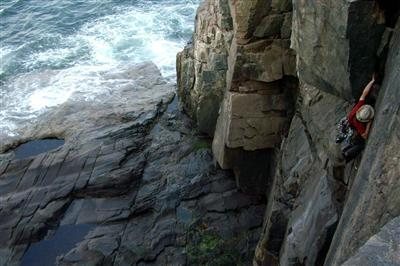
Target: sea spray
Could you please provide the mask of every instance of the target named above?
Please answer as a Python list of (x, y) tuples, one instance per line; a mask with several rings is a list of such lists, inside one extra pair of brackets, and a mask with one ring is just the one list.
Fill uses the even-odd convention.
[(86, 101), (95, 99), (97, 94), (112, 90), (113, 86), (121, 86), (130, 80), (109, 77), (108, 73), (118, 72), (119, 68), (146, 61), (154, 61), (165, 77), (174, 83), (175, 73), (175, 55), (191, 37), (195, 12), (200, 0), (116, 1), (55, 1), (45, 2), (37, 0), (25, 1), (6, 1), (0, 3), (0, 40), (1, 44), (0, 49), (0, 137), (17, 135), (20, 128), (35, 123), (36, 118), (52, 110), (75, 95)]

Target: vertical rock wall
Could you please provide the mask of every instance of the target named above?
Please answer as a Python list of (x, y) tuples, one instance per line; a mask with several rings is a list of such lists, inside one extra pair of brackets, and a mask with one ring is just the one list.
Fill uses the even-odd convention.
[[(337, 146), (334, 142), (337, 122), (352, 108), (347, 99), (357, 99), (367, 80), (371, 76), (381, 52), (378, 48), (387, 45), (387, 38), (382, 38), (385, 26), (381, 11), (374, 1), (294, 1), (292, 45), (297, 52), (297, 69), (300, 82), (300, 90), (295, 116), (291, 124), (289, 136), (283, 142), (265, 218), (264, 231), (256, 252), (255, 263), (259, 265), (323, 265), (328, 252), (330, 256), (324, 265), (340, 265), (383, 225), (398, 214), (400, 202), (394, 194), (394, 176), (399, 176), (399, 159), (386, 145), (379, 133), (371, 134), (369, 143), (364, 155), (351, 163), (345, 164), (341, 159)], [(398, 48), (392, 43), (385, 79), (393, 88), (387, 93), (388, 86), (385, 82), (381, 89), (381, 100), (377, 107), (385, 118), (381, 118), (379, 112), (375, 121), (374, 132), (384, 129), (389, 131), (385, 137), (392, 147), (398, 145), (398, 137), (391, 133), (396, 124), (400, 99), (393, 83), (398, 77), (400, 69), (397, 57)], [(365, 177), (370, 180), (370, 188), (365, 187)], [(382, 151), (382, 155), (375, 157), (378, 146)], [(384, 205), (382, 197), (387, 200), (388, 205)], [(370, 173), (371, 164), (373, 169), (380, 169)], [(381, 184), (376, 178), (384, 180)], [(385, 196), (379, 196), (382, 191)]]
[(287, 118), (291, 107), (289, 95), (295, 94), (295, 82), (291, 82), (289, 76), (295, 76), (295, 56), (290, 47), (290, 30), (284, 22), (285, 20), (290, 21), (291, 17), (290, 6), (275, 6), (271, 3), (259, 1), (242, 2), (238, 1), (232, 3), (233, 20), (235, 29), (235, 33), (229, 57), (229, 69), (227, 73), (228, 85), (220, 115), (218, 124), (228, 124), (224, 127), (217, 126), (218, 130), (215, 135), (224, 136), (221, 142), (214, 142), (214, 150), (218, 161), (223, 167), (230, 164), (222, 158), (226, 152), (224, 148), (240, 148), (244, 150), (251, 151), (268, 148), (273, 148), (280, 140), (287, 122)]
[(315, 87), (348, 100), (358, 97), (362, 88), (374, 70), (376, 59), (375, 53), (379, 46), (382, 34), (385, 28), (384, 21), (375, 1), (350, 1), (324, 0), (322, 1), (293, 1), (294, 12), (292, 45), (298, 54), (297, 61), (297, 70), (302, 81)]
[[(330, 241), (331, 231), (334, 230), (340, 216), (341, 202), (346, 191), (346, 183), (351, 175), (351, 165), (346, 167), (337, 160), (334, 139), (336, 123), (343, 116), (348, 105), (343, 99), (324, 92), (306, 84), (301, 84), (296, 114), (292, 121), (289, 134), (282, 145), (271, 194), (269, 196), (268, 206), (265, 218), (264, 231), (258, 246), (255, 260), (258, 265), (320, 265), (324, 252), (325, 243)], [(339, 167), (345, 175), (334, 173)]]
[(263, 1), (259, 0), (239, 1), (208, 0), (199, 8), (193, 44), (189, 45), (177, 56), (178, 82), (178, 90), (184, 109), (196, 120), (200, 130), (214, 136), (213, 150), (216, 160), (223, 169), (233, 169), (237, 179), (237, 183), (243, 190), (259, 194), (264, 194), (268, 186), (275, 147), (279, 146), (282, 135), (287, 134), (288, 127), (293, 111), (293, 99), (296, 93), (297, 83), (295, 76), (295, 54), (290, 48), (291, 20), (291, 1)]
[[(340, 265), (384, 225), (394, 218), (400, 216), (400, 155), (399, 151), (400, 143), (400, 92), (399, 88), (400, 80), (400, 20), (399, 20), (393, 35), (386, 67), (385, 79), (382, 88), (376, 117), (373, 128), (353, 185), (346, 204), (325, 265)], [(400, 263), (400, 249), (395, 247), (395, 258), (396, 263)]]
[[(395, 150), (399, 143), (399, 109), (400, 97), (398, 88), (400, 67), (399, 44), (400, 28), (392, 29), (400, 10), (398, 5), (390, 4), (391, 10), (381, 8), (391, 1), (382, 0), (300, 1), (277, 0), (263, 1), (241, 1), (229, 0), (229, 10), (232, 21), (231, 38), (228, 44), (224, 85), (213, 88), (223, 95), (214, 110), (220, 108), (213, 144), (214, 157), (222, 168), (234, 170), (238, 187), (249, 193), (266, 193), (268, 200), (263, 229), (254, 259), (256, 265), (339, 265), (345, 261), (386, 223), (400, 214), (399, 186), (398, 182), (400, 160)], [(345, 163), (340, 154), (340, 148), (335, 142), (336, 126), (339, 120), (346, 115), (376, 68), (385, 64), (387, 55), (385, 78), (376, 107), (377, 114), (367, 147), (363, 154), (350, 163)], [(190, 98), (181, 97), (185, 106), (194, 105)], [(193, 80), (201, 79), (200, 75), (194, 71)], [(185, 71), (191, 73), (187, 68), (180, 67), (181, 75)], [(216, 1), (208, 0), (206, 5)]]
[(226, 74), (228, 67), (228, 56), (232, 40), (233, 28), (228, 0), (214, 0), (212, 1), (204, 1), (198, 10), (196, 18), (195, 32), (192, 41), (188, 43), (184, 50), (177, 55), (177, 73), (178, 93), (184, 109), (197, 123), (199, 130), (213, 136), (219, 108), (226, 86)]

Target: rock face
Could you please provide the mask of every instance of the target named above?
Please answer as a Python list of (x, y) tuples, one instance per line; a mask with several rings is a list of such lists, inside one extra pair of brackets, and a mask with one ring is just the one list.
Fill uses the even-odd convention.
[[(209, 144), (198, 138), (190, 128), (189, 120), (178, 111), (174, 102), (167, 109), (167, 104), (172, 98), (173, 87), (165, 82), (153, 64), (145, 64), (128, 70), (132, 82), (130, 86), (117, 88), (103, 99), (99, 98), (94, 102), (67, 102), (35, 128), (26, 137), (42, 132), (41, 127), (49, 129), (43, 134), (66, 138), (65, 144), (57, 150), (20, 160), (12, 159), (12, 150), (8, 159), (1, 160), (0, 207), (0, 265), (19, 265), (22, 258), (25, 263), (33, 263), (23, 253), (32, 254), (31, 249), (45, 237), (51, 242), (53, 237), (51, 231), (57, 233), (68, 227), (71, 235), (82, 234), (72, 246), (58, 254), (57, 265), (198, 265), (206, 262), (231, 264), (237, 261), (249, 265), (260, 233), (265, 204), (262, 198), (244, 194), (238, 190), (230, 174), (214, 167)], [(61, 240), (51, 244), (63, 247), (65, 243)], [(87, 232), (79, 233), (82, 226), (89, 228)], [(46, 256), (46, 250), (42, 251), (35, 256)]]
[(397, 217), (384, 226), (378, 233), (370, 238), (357, 252), (357, 253), (344, 263), (343, 266), (360, 266), (389, 265), (400, 265), (400, 217)]
[(399, 19), (389, 48), (390, 50), (386, 67), (385, 79), (382, 85), (378, 107), (378, 111), (370, 137), (352, 187), (333, 241), (327, 261), (328, 265), (339, 265), (353, 253), (366, 241), (383, 226), (392, 219), (400, 215), (400, 196), (399, 192), (400, 158), (398, 148), (400, 144), (400, 122), (399, 118), (400, 110), (400, 93), (398, 86), (400, 79), (400, 21)]
[[(290, 48), (291, 3), (276, 1), (268, 2), (255, 0), (253, 1), (206, 1), (199, 10), (194, 38), (194, 45), (185, 49), (178, 57), (178, 85), (183, 106), (197, 120), (200, 130), (215, 136), (213, 144), (213, 152), (220, 166), (225, 169), (234, 169), (237, 182), (243, 190), (264, 193), (268, 185), (269, 175), (265, 173), (272, 167), (268, 165), (260, 167), (261, 161), (253, 158), (270, 158), (274, 156), (274, 149), (281, 142), (281, 136), (286, 134), (289, 122), (293, 112), (293, 99), (296, 93), (297, 83), (295, 77), (295, 55)], [(201, 84), (211, 84), (206, 90)], [(205, 38), (209, 44), (204, 46)], [(207, 100), (211, 94), (212, 101)], [(221, 23), (213, 23), (214, 19)], [(209, 70), (213, 70), (211, 75)]]
[[(400, 2), (381, 0), (305, 1), (274, 0), (268, 1), (206, 0), (199, 9), (193, 41), (177, 58), (179, 95), (185, 110), (196, 122), (200, 131), (213, 135), (212, 148), (214, 158), (223, 169), (232, 169), (236, 180), (229, 173), (214, 166), (209, 141), (200, 138), (174, 104), (167, 106), (172, 97), (172, 87), (165, 82), (150, 63), (109, 75), (131, 81), (92, 102), (68, 102), (33, 128), (27, 129), (22, 140), (3, 143), (1, 149), (5, 150), (27, 140), (46, 137), (59, 137), (67, 141), (57, 150), (20, 160), (13, 158), (12, 151), (3, 156), (0, 165), (0, 265), (17, 265), (37, 242), (66, 226), (86, 226), (90, 228), (72, 247), (60, 253), (57, 262), (61, 265), (251, 265), (361, 265), (365, 265), (375, 253), (374, 265), (399, 265), (400, 161), (398, 150), (400, 143), (400, 21)], [(375, 101), (376, 114), (365, 150), (353, 161), (345, 162), (335, 141), (337, 122), (347, 114), (374, 70), (382, 71), (385, 65), (383, 84), (368, 100)]]
[[(334, 141), (336, 123), (349, 111), (350, 106), (346, 100), (353, 95), (359, 96), (361, 76), (371, 74), (370, 66), (374, 65), (379, 51), (377, 43), (382, 41), (381, 47), (387, 45), (387, 40), (377, 33), (382, 33), (383, 22), (378, 20), (372, 1), (352, 1), (342, 6), (342, 2), (322, 3), (302, 1), (295, 1), (294, 6), (293, 30), (292, 41), (297, 53), (297, 68), (301, 85), (295, 116), (291, 125), (289, 135), (283, 142), (274, 182), (273, 193), (269, 197), (263, 235), (256, 252), (255, 262), (260, 265), (340, 265), (353, 254), (366, 241), (391, 219), (399, 215), (400, 200), (395, 194), (399, 173), (399, 158), (391, 148), (398, 145), (399, 137), (395, 132), (398, 122), (399, 95), (394, 85), (399, 76), (398, 42), (399, 28), (395, 29), (386, 66), (385, 81), (381, 87), (380, 94), (376, 107), (378, 111), (366, 150), (362, 156), (353, 162), (345, 164), (336, 152), (338, 148)], [(368, 31), (369, 42), (355, 46), (351, 44), (360, 33)], [(340, 13), (349, 16), (347, 20), (332, 18), (322, 11), (329, 6), (330, 14)], [(338, 37), (338, 29), (346, 30), (346, 36)], [(351, 60), (368, 60), (363, 66)], [(360, 17), (364, 17), (363, 21), (353, 23)], [(366, 57), (361, 57), (361, 53), (368, 53)], [(382, 129), (385, 129), (387, 135), (382, 135)], [(351, 56), (359, 53), (357, 59)], [(353, 32), (355, 26), (358, 30)]]
[[(288, 1), (284, 0), (262, 1), (229, 1), (233, 26), (226, 73), (226, 86), (213, 139), (213, 151), (215, 159), (223, 169), (233, 169), (238, 187), (249, 194), (266, 194), (268, 199), (262, 233), (255, 255), (254, 265), (340, 265), (347, 260), (388, 222), (400, 215), (399, 185), (400, 159), (396, 150), (399, 145), (399, 121), (400, 97), (398, 87), (400, 71), (399, 46), (400, 28), (398, 18), (400, 11), (400, 4), (384, 0), (324, 1)], [(345, 163), (340, 153), (340, 146), (335, 143), (337, 122), (348, 113), (375, 70), (385, 76), (379, 90), (372, 92), (368, 100), (375, 104), (376, 116), (365, 151), (353, 161)], [(202, 77), (188, 68), (177, 69), (201, 83)], [(191, 105), (191, 99), (182, 97), (183, 105)], [(390, 263), (397, 265), (396, 257), (392, 255)], [(208, 0), (207, 5), (213, 6), (216, 1)], [(210, 16), (216, 10), (208, 9)], [(201, 38), (197, 32), (194, 39)], [(209, 50), (211, 58), (214, 51)]]
[(298, 55), (297, 60), (297, 69), (301, 80), (329, 93), (337, 95), (348, 100), (358, 97), (374, 69), (376, 64), (376, 53), (381, 41), (381, 36), (385, 28), (384, 18), (375, 1), (345, 1), (325, 0), (321, 2), (309, 1), (293, 1), (293, 32), (292, 45)]
[(226, 86), (226, 72), (228, 68), (228, 58), (232, 37), (233, 26), (230, 11), (229, 0), (219, 0), (217, 1), (204, 1), (201, 5), (197, 13), (195, 32), (192, 42), (187, 45), (184, 51), (177, 55), (177, 70), (178, 94), (181, 99), (184, 109), (197, 123), (199, 130), (212, 136), (214, 132), (220, 103), (223, 97)]

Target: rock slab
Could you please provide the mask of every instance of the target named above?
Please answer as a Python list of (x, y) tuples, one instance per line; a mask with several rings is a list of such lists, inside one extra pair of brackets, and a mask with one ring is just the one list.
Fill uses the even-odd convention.
[(57, 265), (191, 265), (209, 261), (216, 264), (238, 261), (245, 265), (250, 265), (253, 251), (258, 240), (265, 204), (262, 197), (247, 195), (239, 191), (230, 173), (214, 168), (208, 141), (198, 138), (189, 121), (178, 109), (175, 102), (168, 106), (173, 96), (173, 86), (165, 82), (153, 64), (144, 64), (132, 69), (132, 73), (137, 73), (131, 87), (117, 89), (102, 102), (100, 98), (96, 103), (68, 102), (56, 113), (47, 118), (31, 132), (33, 139), (40, 134), (40, 128), (47, 128), (55, 136), (60, 132), (64, 132), (65, 144), (58, 149), (21, 160), (12, 159), (12, 152), (1, 162), (0, 185), (0, 265), (18, 265), (31, 244), (45, 239), (52, 240), (52, 232), (68, 227), (73, 232), (73, 227), (88, 226), (89, 230), (72, 248), (57, 255)]

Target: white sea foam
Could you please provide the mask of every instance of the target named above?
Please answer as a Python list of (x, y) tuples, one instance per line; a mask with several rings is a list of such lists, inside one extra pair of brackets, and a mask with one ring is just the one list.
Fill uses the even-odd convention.
[[(153, 61), (161, 70), (163, 75), (173, 80), (175, 74), (175, 56), (183, 47), (187, 39), (183, 38), (193, 29), (193, 20), (186, 14), (194, 14), (198, 1), (194, 0), (168, 6), (169, 3), (149, 5), (145, 0), (134, 7), (124, 7), (113, 14), (96, 19), (85, 24), (72, 35), (60, 36), (60, 47), (37, 51), (30, 54), (24, 64), (25, 69), (33, 69), (33, 72), (24, 73), (7, 80), (0, 89), (0, 130), (10, 136), (15, 133), (19, 126), (34, 121), (36, 117), (67, 101), (73, 95), (78, 95), (83, 100), (95, 100), (97, 94), (111, 91), (114, 86), (122, 86), (130, 80), (115, 78), (108, 78), (106, 74), (116, 72), (121, 66), (146, 61)], [(7, 66), (11, 62), (15, 49), (8, 47), (1, 47), (0, 54), (0, 74), (4, 72), (3, 66)], [(56, 70), (45, 70), (47, 67)]]
[(76, 48), (61, 48), (57, 49), (50, 49), (43, 52), (35, 53), (31, 55), (29, 59), (26, 63), (25, 66), (29, 68), (29, 67), (33, 67), (40, 64), (55, 65), (62, 62), (68, 57), (74, 54), (76, 50)]
[(12, 57), (12, 54), (14, 50), (10, 47), (5, 46), (1, 45), (0, 46), (0, 75), (2, 75), (5, 71), (6, 67), (10, 61)]

